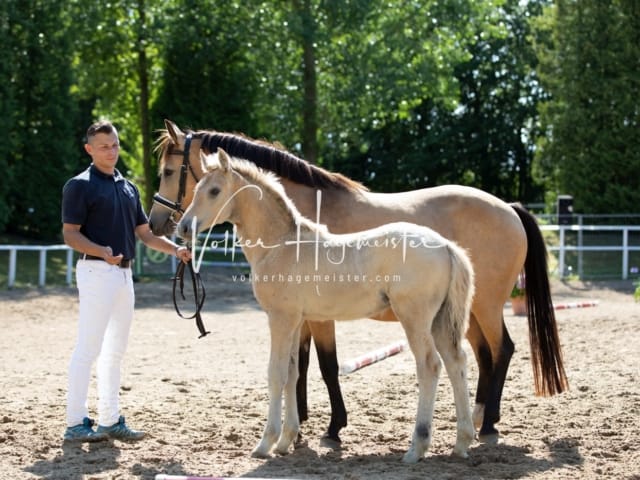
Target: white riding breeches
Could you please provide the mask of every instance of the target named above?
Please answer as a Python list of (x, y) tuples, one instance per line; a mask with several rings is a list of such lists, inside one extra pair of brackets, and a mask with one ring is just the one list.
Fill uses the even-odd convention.
[(92, 366), (97, 357), (98, 424), (108, 426), (117, 422), (119, 417), (119, 397), (121, 364), (126, 349), (133, 316), (135, 299), (131, 268), (124, 269), (99, 260), (78, 260), (76, 267), (76, 278), (79, 294), (79, 317), (77, 342), (70, 361), (68, 376), (67, 411), (67, 426), (73, 426), (82, 423), (84, 417), (89, 417), (87, 401)]

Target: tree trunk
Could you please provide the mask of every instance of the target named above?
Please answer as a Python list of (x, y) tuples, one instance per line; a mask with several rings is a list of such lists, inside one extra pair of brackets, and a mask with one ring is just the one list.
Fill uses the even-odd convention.
[(138, 0), (138, 9), (139, 19), (137, 44), (138, 48), (138, 70), (140, 89), (139, 109), (140, 113), (140, 127), (142, 139), (144, 188), (144, 193), (143, 204), (147, 213), (152, 205), (152, 200), (154, 189), (155, 170), (152, 166), (152, 143), (150, 127), (149, 96), (148, 61), (146, 54), (145, 43), (145, 29), (146, 19), (145, 0)]

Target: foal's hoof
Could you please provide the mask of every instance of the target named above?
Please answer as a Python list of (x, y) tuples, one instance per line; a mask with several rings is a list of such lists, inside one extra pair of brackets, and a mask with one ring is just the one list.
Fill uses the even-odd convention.
[(251, 453), (251, 457), (256, 458), (265, 459), (270, 458), (270, 454), (268, 452), (264, 452), (258, 449), (254, 449)]
[(468, 451), (465, 449), (460, 449), (456, 447), (456, 448), (453, 449), (452, 454), (453, 456), (464, 459), (468, 459), (469, 457)]
[(409, 450), (403, 457), (401, 462), (409, 464), (414, 464), (421, 460), (422, 456), (413, 451)]

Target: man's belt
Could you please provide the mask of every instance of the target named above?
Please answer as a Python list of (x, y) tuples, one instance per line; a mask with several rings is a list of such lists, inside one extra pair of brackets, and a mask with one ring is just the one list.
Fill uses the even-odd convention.
[[(126, 269), (131, 267), (133, 259), (124, 259), (117, 265), (121, 268)], [(94, 256), (86, 254), (84, 254), (82, 258), (85, 260), (94, 260), (105, 261), (102, 257)]]

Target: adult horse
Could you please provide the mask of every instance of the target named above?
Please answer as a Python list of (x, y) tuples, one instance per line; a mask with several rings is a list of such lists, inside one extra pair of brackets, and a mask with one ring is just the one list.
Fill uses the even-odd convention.
[[(528, 318), (531, 356), (535, 391), (537, 395), (552, 395), (564, 391), (568, 385), (563, 365), (547, 271), (546, 247), (534, 217), (517, 204), (508, 204), (485, 192), (469, 187), (449, 185), (399, 193), (375, 193), (342, 175), (324, 170), (272, 145), (237, 135), (212, 131), (183, 131), (166, 119), (166, 129), (158, 140), (161, 179), (158, 198), (163, 205), (155, 204), (150, 213), (150, 223), (155, 233), (173, 234), (175, 224), (173, 220), (192, 199), (195, 182), (204, 174), (199, 152), (212, 153), (220, 147), (231, 155), (247, 159), (279, 176), (287, 194), (304, 216), (316, 219), (317, 189), (322, 191), (319, 221), (335, 233), (355, 232), (392, 222), (405, 221), (427, 226), (466, 249), (470, 254), (475, 274), (475, 293), (466, 336), (472, 347), (479, 370), (473, 417), (481, 441), (494, 442), (500, 437), (495, 425), (499, 420), (502, 391), (514, 346), (504, 323), (503, 308), (520, 271), (524, 269), (527, 283)], [(331, 405), (331, 419), (326, 436), (339, 441), (339, 431), (347, 422), (346, 411), (339, 387), (334, 324), (307, 322), (301, 333), (298, 391), (300, 420), (308, 418), (306, 395), (306, 378), (311, 334), (315, 342), (321, 372), (328, 389)], [(388, 320), (394, 319), (393, 313), (388, 311)]]
[[(217, 154), (206, 157), (207, 172), (197, 185), (193, 201), (178, 224), (178, 234), (190, 240), (195, 233), (228, 221), (234, 224), (244, 253), (252, 269), (254, 295), (268, 316), (271, 341), (268, 372), (269, 386), (268, 418), (261, 441), (253, 451), (254, 456), (266, 458), (275, 444), (277, 453), (286, 454), (299, 434), (299, 420), (296, 401), (297, 364), (300, 329), (305, 318), (316, 322), (374, 317), (390, 308), (396, 314), (405, 332), (416, 362), (419, 396), (416, 420), (410, 448), (403, 458), (406, 463), (415, 463), (423, 457), (431, 442), (434, 406), (440, 368), (438, 353), (444, 362), (453, 388), (457, 420), (457, 436), (454, 454), (465, 457), (474, 436), (467, 386), (466, 359), (462, 346), (473, 295), (473, 269), (465, 251), (429, 228), (409, 223), (394, 223), (357, 233), (334, 234), (300, 214), (274, 175), (245, 160), (230, 159), (221, 148)], [(282, 422), (282, 393), (285, 400), (284, 418)]]

